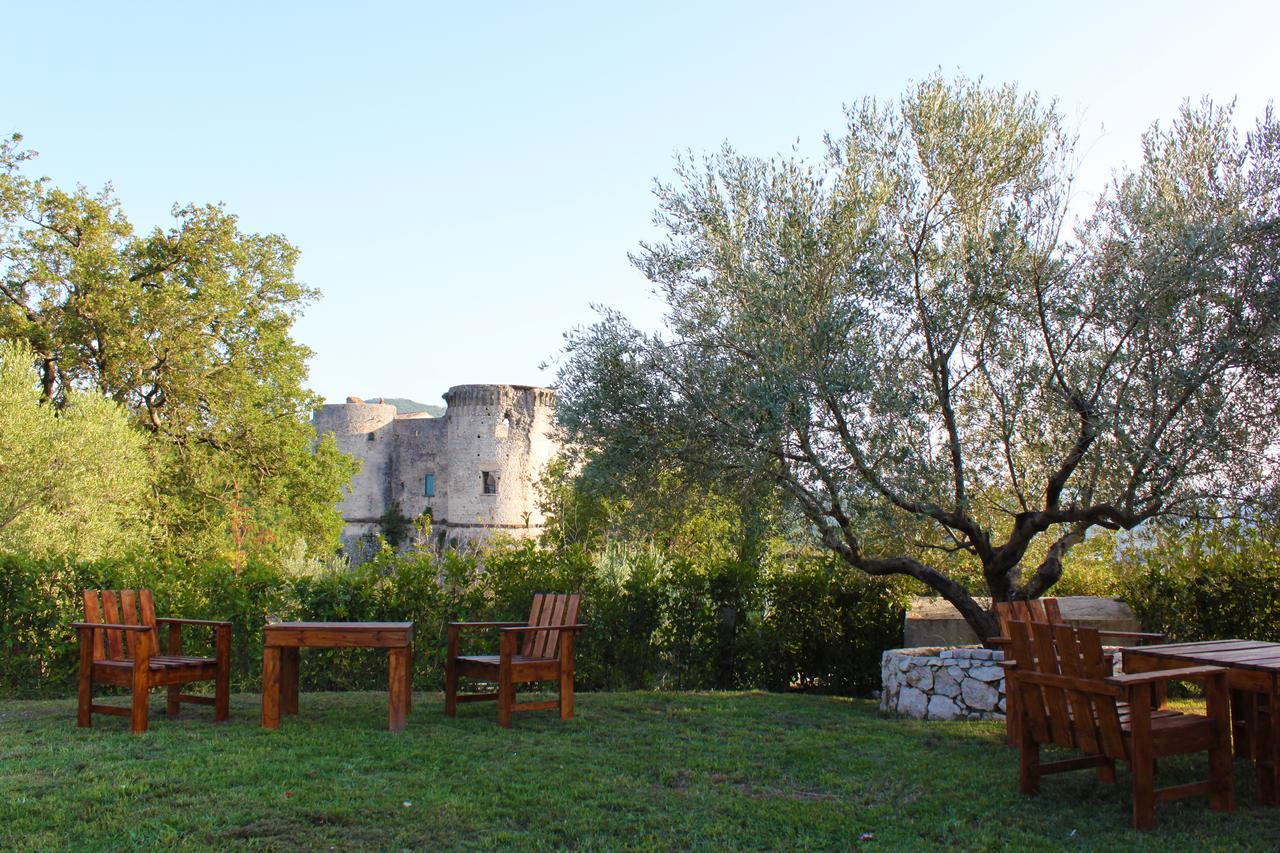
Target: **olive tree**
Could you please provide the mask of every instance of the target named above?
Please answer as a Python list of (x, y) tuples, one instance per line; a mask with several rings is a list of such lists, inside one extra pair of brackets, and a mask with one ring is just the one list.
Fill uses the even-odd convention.
[(850, 564), (873, 575), (909, 575), (952, 602), (983, 639), (995, 633), (995, 621), (948, 569), (958, 557), (976, 563), (994, 601), (1040, 596), (1060, 580), (1064, 556), (1093, 529), (1129, 530), (1158, 517), (1229, 515), (1263, 494), (1274, 469), (1280, 349), (1277, 262), (1280, 233), (1280, 133), (1269, 112), (1243, 140), (1233, 128), (1231, 109), (1203, 103), (1145, 134), (1141, 165), (1116, 177), (1087, 219), (1071, 222), (1073, 142), (1054, 106), (1015, 89), (933, 77), (912, 88), (894, 105), (867, 100), (849, 109), (847, 131), (828, 138), (822, 159), (744, 157), (728, 146), (704, 159), (680, 158), (674, 182), (657, 185), (657, 222), (666, 235), (632, 256), (667, 306), (665, 330), (647, 334), (607, 309), (596, 324), (569, 332), (561, 364), (559, 418), (569, 438), (615, 467), (643, 468), (665, 458), (725, 483), (768, 477), (802, 511), (818, 539)]

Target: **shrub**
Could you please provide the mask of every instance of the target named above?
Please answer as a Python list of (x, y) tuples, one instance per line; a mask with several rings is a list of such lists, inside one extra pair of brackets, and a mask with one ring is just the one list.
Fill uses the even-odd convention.
[[(590, 626), (577, 646), (576, 667), (580, 689), (683, 688), (817, 688), (841, 692), (865, 692), (877, 686), (879, 652), (900, 642), (904, 599), (899, 585), (877, 581), (840, 568), (830, 557), (814, 552), (767, 556), (759, 566), (732, 561), (671, 558), (654, 547), (611, 543), (592, 553), (577, 545), (553, 551), (528, 541), (498, 541), (480, 554), (381, 553), (360, 567), (317, 568), (301, 573), (253, 562), (236, 571), (224, 563), (191, 564), (139, 559), (79, 564), (1, 557), (0, 590), (0, 689), (5, 695), (66, 694), (73, 690), (77, 663), (76, 637), (68, 625), (82, 617), (80, 589), (150, 587), (160, 613), (233, 622), (233, 690), (259, 690), (262, 626), (269, 617), (323, 621), (412, 621), (415, 626), (415, 687), (428, 691), (442, 688), (446, 622), (462, 620), (522, 620), (536, 591), (578, 591), (584, 596), (580, 620)], [(304, 689), (384, 689), (387, 679), (385, 658), (368, 650), (307, 650), (301, 673)], [(211, 652), (211, 631), (186, 629), (183, 650), (196, 654)], [(473, 648), (494, 650), (496, 639), (491, 632), (468, 638)]]
[(1156, 532), (1151, 541), (1121, 557), (1120, 595), (1135, 611), (1146, 630), (1165, 632), (1173, 642), (1231, 638), (1280, 641), (1280, 527), (1237, 524), (1201, 528), (1167, 529)]

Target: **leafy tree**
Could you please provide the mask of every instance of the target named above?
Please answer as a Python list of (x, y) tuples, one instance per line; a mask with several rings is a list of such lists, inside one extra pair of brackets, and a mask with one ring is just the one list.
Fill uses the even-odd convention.
[(1093, 529), (1126, 530), (1163, 516), (1213, 517), (1261, 497), (1276, 440), (1280, 349), (1280, 127), (1269, 112), (1244, 141), (1232, 129), (1231, 111), (1206, 102), (1144, 135), (1144, 159), (1137, 171), (1120, 175), (1075, 235), (1067, 235), (1072, 145), (1054, 108), (1014, 89), (932, 77), (907, 92), (895, 107), (868, 100), (848, 110), (848, 132), (828, 141), (824, 160), (743, 157), (728, 147), (698, 163), (681, 158), (675, 185), (659, 184), (657, 221), (667, 236), (632, 257), (668, 305), (666, 332), (646, 335), (614, 311), (570, 334), (559, 378), (559, 419), (571, 439), (622, 471), (668, 459), (719, 483), (765, 476), (795, 502), (824, 544), (849, 564), (873, 575), (909, 575), (947, 598), (984, 639), (996, 631), (995, 621), (954, 576), (957, 562), (976, 565), (994, 600), (1040, 596), (1060, 579), (1065, 555)]
[(118, 405), (95, 394), (71, 391), (61, 411), (41, 404), (32, 351), (24, 342), (0, 342), (0, 550), (41, 558), (61, 557), (93, 560), (111, 556), (147, 544), (148, 530), (145, 511), (150, 482), (143, 435), (133, 427), (131, 416)]
[(250, 552), (281, 553), (303, 539), (314, 553), (332, 552), (342, 523), (334, 507), (354, 468), (329, 439), (316, 443), (309, 416), (319, 400), (303, 387), (309, 351), (289, 336), (295, 317), (314, 294), (293, 277), (297, 250), (279, 235), (246, 234), (238, 229), (235, 217), (219, 206), (174, 207), (175, 225), (137, 236), (108, 187), (96, 195), (81, 188), (69, 193), (24, 175), (20, 166), (31, 154), (19, 150), (17, 136), (0, 150), (0, 338), (27, 341), (39, 360), (43, 400), (63, 408), (77, 389), (91, 389), (131, 410), (150, 438), (148, 449), (158, 477), (155, 510), (170, 546), (191, 557), (222, 552), (239, 566)]

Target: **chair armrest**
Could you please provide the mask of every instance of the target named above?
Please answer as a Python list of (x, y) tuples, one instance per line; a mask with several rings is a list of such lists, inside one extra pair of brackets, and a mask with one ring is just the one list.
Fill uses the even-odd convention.
[(446, 627), (453, 628), (502, 628), (523, 627), (528, 624), (524, 622), (449, 622)]
[(141, 632), (147, 632), (152, 630), (152, 626), (142, 625), (138, 625), (107, 623), (73, 622), (70, 626), (78, 629), (82, 628), (99, 629), (119, 630)]
[(542, 631), (578, 631), (583, 630), (589, 626), (583, 624), (575, 624), (577, 625), (557, 626), (534, 626), (522, 625), (518, 627), (508, 627), (500, 629), (504, 633), (522, 633)]
[(233, 624), (229, 621), (176, 618), (156, 618), (156, 623), (180, 624), (219, 627), (229, 627)]
[(1195, 666), (1111, 676), (1104, 679), (1108, 683), (1123, 687), (1150, 684), (1173, 680), (1189, 680), (1200, 681), (1227, 674), (1227, 668), (1218, 666)]
[(1011, 644), (1011, 641), (1009, 637), (1001, 636), (995, 636), (987, 639), (985, 644), (996, 646), (1006, 646)]

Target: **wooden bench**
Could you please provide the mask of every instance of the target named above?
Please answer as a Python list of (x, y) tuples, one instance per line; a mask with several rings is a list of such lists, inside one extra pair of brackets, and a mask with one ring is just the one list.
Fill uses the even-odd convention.
[[(85, 621), (73, 623), (78, 633), (80, 652), (78, 726), (91, 727), (93, 713), (130, 717), (134, 734), (147, 731), (150, 688), (163, 685), (168, 688), (166, 714), (177, 717), (182, 703), (213, 705), (216, 723), (229, 719), (229, 685), (231, 622), (156, 617), (151, 590), (84, 590)], [(182, 627), (188, 625), (211, 627), (215, 630), (215, 658), (182, 655)], [(91, 695), (94, 682), (131, 688), (131, 707), (95, 704)], [(201, 681), (214, 681), (214, 697), (181, 693), (181, 685)], [(167, 653), (161, 654), (156, 632), (160, 625), (168, 626)]]
[[(528, 622), (457, 622), (448, 624), (445, 715), (455, 717), (457, 702), (498, 701), (498, 725), (510, 728), (514, 712), (560, 709), (561, 719), (571, 719), (574, 711), (574, 679), (573, 658), (575, 633), (586, 627), (576, 623), (580, 600), (579, 594), (536, 594), (533, 601)], [(460, 633), (464, 630), (495, 629), (499, 631), (499, 655), (465, 656), (459, 655)], [(557, 681), (559, 685), (559, 700), (515, 703), (515, 685), (520, 683)], [(459, 676), (498, 683), (498, 692), (457, 694)]]

